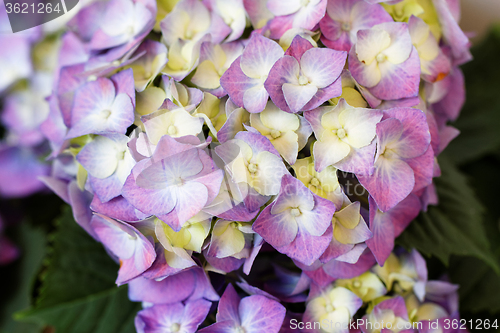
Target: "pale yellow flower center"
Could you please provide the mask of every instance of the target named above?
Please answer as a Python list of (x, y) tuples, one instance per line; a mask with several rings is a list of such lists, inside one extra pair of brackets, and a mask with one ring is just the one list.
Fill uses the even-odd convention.
[(387, 56), (385, 54), (379, 53), (376, 57), (377, 62), (380, 63), (385, 62), (387, 60)]
[(318, 187), (320, 185), (320, 181), (315, 177), (311, 179), (310, 184), (316, 187)]
[(272, 130), (271, 133), (272, 138), (277, 139), (275, 138), (279, 138), (281, 136), (281, 132), (278, 130)]
[(346, 131), (342, 128), (341, 128), (337, 130), (337, 136), (341, 139), (345, 138), (346, 136)]
[(300, 85), (307, 85), (309, 82), (308, 78), (302, 75), (301, 75), (298, 80)]
[(252, 163), (248, 165), (248, 169), (250, 173), (256, 173), (258, 169), (257, 165)]
[(109, 110), (104, 110), (100, 112), (102, 113), (101, 114), (102, 118), (107, 119), (108, 119), (111, 114), (111, 111)]
[(174, 125), (170, 125), (167, 130), (167, 132), (169, 135), (173, 135), (177, 134), (177, 129)]
[(171, 325), (170, 330), (172, 332), (178, 332), (180, 329), (180, 325), (177, 323), (175, 323)]

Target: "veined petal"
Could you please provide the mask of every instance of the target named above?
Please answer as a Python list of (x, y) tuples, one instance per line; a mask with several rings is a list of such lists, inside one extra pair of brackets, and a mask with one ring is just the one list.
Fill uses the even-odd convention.
[(260, 119), (262, 122), (262, 124), (271, 129), (275, 129), (283, 132), (290, 131), (296, 131), (299, 127), (300, 123), (299, 118), (295, 115), (285, 112), (281, 110), (271, 102), (269, 102), (264, 110), (260, 114)]
[(346, 133), (346, 142), (356, 148), (361, 148), (370, 144), (374, 138), (376, 133), (376, 125), (382, 118), (383, 114), (382, 112), (369, 109), (351, 108), (340, 113), (339, 118), (340, 124), (341, 122)]
[(286, 311), (285, 307), (276, 301), (260, 295), (251, 295), (253, 296), (246, 297), (241, 300), (239, 307), (239, 311), (242, 327), (244, 327), (246, 332), (250, 333), (271, 332), (277, 332), (280, 328), (284, 320)]
[(379, 65), (377, 61), (373, 61), (368, 64), (364, 64), (361, 60), (360, 62), (355, 55), (354, 47), (352, 47), (349, 56), (349, 70), (352, 74), (355, 79), (362, 85), (368, 88), (374, 87), (380, 82), (382, 78), (382, 74), (380, 70)]
[(263, 77), (268, 75), (275, 62), (284, 55), (283, 49), (275, 42), (259, 34), (253, 34), (241, 57), (240, 63), (241, 69), (245, 75), (251, 78), (260, 79)]
[(292, 14), (296, 12), (302, 7), (301, 2), (300, 0), (292, 0), (284, 2), (279, 0), (268, 0), (267, 3), (267, 8), (276, 16), (284, 16)]
[(313, 48), (306, 51), (303, 55), (300, 61), (300, 65), (302, 72), (309, 80), (311, 84), (319, 88), (325, 88), (334, 82), (340, 75), (344, 67), (347, 56), (345, 52), (321, 48)]
[(277, 214), (272, 214), (271, 211), (272, 206), (268, 206), (263, 210), (254, 223), (252, 229), (261, 236), (267, 242), (274, 247), (279, 247), (288, 245), (294, 240), (297, 235), (298, 229), (298, 224), (294, 219), (290, 219), (290, 215), (285, 212)]
[(320, 172), (326, 167), (334, 164), (340, 161), (344, 158), (349, 154), (351, 150), (350, 146), (339, 139), (338, 136), (332, 134), (321, 140), (314, 143), (313, 148), (313, 152), (315, 159), (315, 163), (316, 171)]
[(357, 36), (357, 42), (353, 50), (354, 50), (358, 60), (366, 65), (370, 65), (374, 62), (377, 55), (381, 52), (388, 48), (391, 44), (391, 37), (389, 33), (383, 29), (379, 28), (373, 28), (358, 31)]
[(268, 93), (262, 84), (260, 84), (246, 90), (243, 95), (243, 104), (246, 110), (251, 113), (257, 113), (262, 111), (265, 107), (267, 103), (269, 97)]
[(375, 164), (375, 170), (372, 176), (364, 176), (358, 175), (358, 179), (362, 185), (366, 188), (373, 197), (382, 211), (386, 211), (393, 207), (408, 196), (411, 192), (415, 184), (415, 180), (413, 171), (409, 165), (405, 162), (396, 158), (391, 160), (380, 155)]
[(231, 224), (238, 222), (234, 222), (225, 220), (218, 220), (214, 226), (212, 233), (211, 243), (208, 251), (209, 255), (214, 256), (218, 258), (222, 258), (226, 257), (231, 256), (239, 252), (244, 248), (245, 244), (245, 239), (243, 233)]
[(217, 89), (220, 85), (220, 77), (215, 66), (213, 62), (209, 60), (205, 60), (198, 66), (195, 74), (192, 78), (192, 82), (199, 87), (207, 89)]
[(408, 59), (412, 50), (411, 36), (410, 36), (408, 28), (408, 24), (403, 22), (388, 22), (377, 25), (373, 29), (383, 29), (390, 35), (391, 45), (384, 50), (383, 53), (387, 57), (387, 61), (389, 61), (394, 64), (400, 64)]
[(297, 85), (288, 83), (284, 83), (282, 87), (284, 98), (290, 109), (293, 113), (300, 111), (312, 98), (316, 93), (319, 88), (312, 84), (303, 85)]
[(271, 140), (271, 142), (276, 149), (280, 154), (289, 164), (293, 165), (297, 156), (299, 149), (298, 140), (298, 136), (294, 131), (286, 132), (279, 137), (275, 139)]

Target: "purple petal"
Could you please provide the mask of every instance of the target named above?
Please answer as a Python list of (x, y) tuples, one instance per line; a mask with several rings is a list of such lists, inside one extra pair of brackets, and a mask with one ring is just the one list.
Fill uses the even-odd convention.
[(288, 112), (292, 112), (285, 98), (282, 87), (283, 87), (283, 84), (289, 82), (290, 78), (298, 78), (299, 72), (299, 65), (297, 60), (290, 56), (286, 55), (275, 63), (270, 72), (269, 75), (264, 84), (265, 88), (269, 94), (270, 97), (276, 106), (282, 110)]
[(113, 133), (125, 134), (127, 128), (134, 122), (133, 105), (129, 96), (124, 93), (116, 94), (116, 90), (111, 80), (103, 78), (99, 78), (95, 81), (89, 82), (77, 91), (75, 95), (71, 121), (71, 127), (67, 135), (68, 139), (83, 135), (94, 133), (94, 134)]
[(465, 89), (464, 76), (462, 71), (456, 66), (447, 77), (442, 81), (446, 80), (449, 81), (449, 86), (447, 94), (441, 99), (437, 103), (433, 104), (433, 110), (437, 113), (445, 115), (449, 119), (453, 121), (456, 120), (465, 101)]
[(455, 65), (460, 65), (472, 59), (472, 57), (469, 51), (470, 41), (459, 26), (458, 23), (449, 7), (449, 1), (443, 0), (432, 0), (437, 13), (439, 22), (443, 32), (443, 38), (446, 43), (451, 46), (453, 56), (455, 59)]
[(224, 73), (220, 79), (220, 84), (224, 90), (235, 104), (240, 107), (244, 108), (244, 94), (247, 90), (251, 88), (257, 84), (255, 79), (250, 78), (245, 75), (240, 66), (241, 56), (232, 63), (228, 70)]
[(246, 46), (244, 51), (241, 57), (240, 64), (242, 70), (247, 76), (256, 78), (268, 75), (270, 70), (276, 61), (284, 55), (283, 50), (279, 44), (259, 34), (252, 34), (250, 40)]
[(135, 107), (135, 97), (134, 80), (132, 67), (127, 69), (123, 70), (114, 75), (110, 78), (115, 86), (116, 91), (116, 95), (123, 93), (130, 97), (133, 106)]
[(75, 179), (68, 184), (68, 190), (69, 202), (72, 208), (73, 217), (77, 223), (95, 239), (98, 240), (98, 238), (92, 227), (90, 225), (92, 217), (92, 212), (89, 207), (92, 200), (92, 196), (89, 192), (81, 190), (78, 186)]
[(111, 200), (104, 203), (100, 201), (98, 197), (95, 194), (90, 206), (91, 209), (96, 212), (110, 217), (116, 219), (124, 221), (133, 222), (143, 220), (146, 216), (138, 211), (123, 197), (119, 196)]
[(259, 295), (253, 295), (242, 299), (239, 306), (239, 311), (242, 327), (244, 327), (246, 332), (250, 333), (273, 332), (278, 332), (282, 324), (285, 317), (286, 311), (285, 307), (279, 303), (266, 297)]
[(264, 243), (263, 239), (260, 235), (256, 234), (254, 236), (253, 244), (253, 248), (252, 248), (249, 256), (245, 261), (244, 265), (243, 266), (243, 272), (247, 275), (249, 275), (253, 264), (256, 258)]
[(151, 333), (169, 330), (173, 324), (181, 322), (184, 311), (184, 306), (181, 302), (169, 304), (155, 305), (139, 311), (135, 319), (135, 325), (138, 333)]
[(235, 138), (242, 140), (249, 144), (252, 149), (254, 155), (255, 155), (263, 151), (269, 152), (279, 157), (281, 156), (269, 140), (264, 135), (248, 132), (240, 132), (236, 134)]
[(387, 258), (388, 258), (394, 247), (394, 241), (395, 237), (394, 232), (394, 226), (391, 217), (388, 213), (384, 213), (379, 210), (371, 197), (370, 198), (370, 229), (374, 236), (366, 242), (368, 246), (377, 260), (378, 264), (382, 266)]
[(146, 302), (158, 304), (165, 304), (183, 301), (191, 295), (196, 284), (196, 276), (192, 269), (191, 269), (166, 278), (160, 281), (151, 280), (141, 277), (134, 279), (129, 282), (129, 292), (128, 292), (130, 300), (138, 302)]
[(376, 260), (370, 250), (366, 249), (359, 259), (356, 264), (350, 264), (345, 262), (341, 262), (336, 260), (332, 260), (323, 266), (324, 271), (330, 276), (334, 278), (341, 279), (347, 279), (355, 277), (361, 274), (367, 270), (375, 264)]
[(209, 256), (207, 252), (208, 251), (204, 251), (204, 256), (208, 263), (212, 266), (218, 270), (228, 273), (236, 270), (240, 268), (243, 264), (245, 260), (246, 259), (240, 259), (233, 257), (218, 258), (213, 256)]
[(183, 329), (187, 332), (195, 332), (199, 326), (205, 319), (209, 312), (212, 304), (205, 300), (200, 299), (193, 301), (187, 302), (184, 310), (184, 314), (182, 318), (182, 322), (181, 327)]
[(390, 100), (417, 96), (419, 88), (420, 78), (420, 65), (418, 53), (414, 47), (413, 48), (410, 57), (403, 63), (396, 65), (390, 64), (386, 61), (387, 67), (382, 72), (382, 79), (375, 87), (370, 88), (370, 92), (377, 98), (385, 100)]
[(347, 53), (323, 48), (314, 48), (306, 51), (300, 59), (300, 65), (303, 73), (310, 81), (314, 85), (321, 89), (331, 85), (340, 75), (344, 67), (347, 56)]
[(237, 328), (238, 328), (237, 324), (232, 321), (228, 320), (229, 321), (224, 321), (215, 323), (198, 331), (200, 333), (234, 333)]
[(359, 181), (368, 191), (375, 200), (382, 211), (387, 211), (400, 202), (410, 194), (414, 187), (415, 183), (414, 173), (410, 166), (405, 162), (396, 158), (390, 159), (383, 157), (379, 157), (375, 165), (374, 173), (370, 176), (358, 175), (357, 177)]
[[(321, 266), (315, 270), (309, 271), (304, 271), (304, 274), (308, 276), (313, 282), (313, 284), (311, 284), (311, 289), (313, 285), (317, 285), (323, 288), (332, 283), (335, 279), (326, 273), (323, 267)], [(333, 262), (337, 262), (334, 260), (330, 261)]]
[(125, 224), (100, 215), (94, 215), (90, 224), (100, 241), (115, 255), (121, 259), (121, 265), (116, 283), (120, 285), (138, 276), (151, 266), (156, 257), (156, 253), (153, 246), (150, 241), (143, 236), (140, 232), (130, 225)]
[(299, 62), (306, 51), (313, 48), (313, 46), (310, 42), (298, 35), (292, 40), (292, 42), (290, 46), (285, 53), (285, 55), (291, 56), (293, 57)]
[(383, 301), (379, 303), (376, 307), (376, 308), (381, 309), (392, 310), (395, 316), (399, 317), (407, 321), (409, 320), (408, 316), (408, 312), (403, 298), (400, 296), (396, 296), (398, 297), (391, 298)]
[(255, 218), (259, 212), (258, 210), (251, 212), (245, 207), (244, 203), (240, 203), (229, 210), (219, 213), (213, 214), (214, 212), (211, 210), (206, 208), (203, 210), (209, 213), (222, 219), (234, 221), (238, 221), (245, 222), (249, 221)]
[(0, 194), (4, 197), (11, 197), (11, 198), (27, 196), (44, 188), (46, 186), (37, 178), (40, 176), (47, 176), (49, 173), (49, 166), (40, 162), (35, 154), (32, 150), (26, 148), (14, 147), (0, 146), (0, 166), (2, 171), (0, 173)]
[(411, 193), (407, 198), (402, 201), (388, 212), (387, 213), (392, 221), (394, 226), (394, 236), (398, 237), (409, 224), (412, 221), (417, 217), (420, 211), (421, 206), (417, 196)]
[(330, 244), (332, 237), (332, 228), (330, 228), (321, 236), (311, 236), (306, 230), (302, 230), (299, 225), (299, 230), (295, 239), (288, 245), (282, 247), (278, 247), (277, 250), (306, 265), (310, 265), (319, 259), (319, 258)]
[(68, 182), (64, 180), (55, 177), (47, 176), (43, 176), (39, 177), (40, 181), (44, 183), (48, 188), (56, 194), (65, 202), (69, 204), (70, 200), (68, 190)]
[(112, 199), (121, 195), (122, 191), (123, 184), (120, 180), (118, 176), (115, 174), (111, 176), (104, 179), (100, 179), (89, 175), (88, 179), (91, 187), (94, 192), (99, 198), (103, 202), (107, 202)]
[(269, 95), (263, 85), (257, 85), (251, 88), (250, 88), (244, 92), (243, 97), (243, 104), (246, 110), (251, 113), (258, 113), (265, 109), (269, 96)]
[(191, 262), (184, 261), (183, 264), (188, 268), (182, 267), (172, 267), (167, 264), (165, 257), (165, 249), (160, 243), (156, 243), (156, 258), (150, 268), (142, 274), (143, 277), (149, 279), (160, 280), (196, 266), (195, 261), (191, 259)]
[(193, 292), (191, 296), (190, 296), (188, 300), (194, 300), (202, 298), (212, 301), (218, 301), (220, 298), (216, 291), (214, 289), (211, 283), (207, 274), (203, 268), (199, 267), (194, 267), (196, 268), (191, 269), (195, 275), (196, 279), (195, 285), (193, 285)]
[(296, 237), (299, 229), (298, 224), (294, 221), (290, 221), (288, 214), (277, 214), (275, 215), (271, 213), (272, 205), (270, 205), (263, 210), (253, 224), (252, 229), (257, 233), (264, 238), (265, 241), (275, 247), (282, 247), (291, 244)]
[(374, 161), (376, 148), (376, 144), (375, 140), (369, 145), (358, 149), (351, 146), (351, 151), (347, 156), (337, 163), (333, 164), (334, 167), (340, 170), (353, 173), (357, 175), (369, 175), (373, 173), (374, 167)]
[(232, 284), (230, 282), (226, 288), (219, 302), (216, 318), (218, 322), (230, 320), (239, 325), (241, 324), (240, 317), (238, 310), (241, 298), (239, 297)]
[(431, 139), (426, 117), (425, 113), (420, 110), (412, 108), (394, 108), (385, 111), (385, 117), (391, 117), (400, 120), (403, 126), (403, 131), (396, 145), (391, 147), (398, 155), (404, 158), (411, 158), (419, 156), (426, 152), (429, 146)]
[(432, 183), (433, 174), (434, 170), (433, 166), (434, 164), (434, 152), (432, 148), (433, 147), (429, 147), (426, 153), (418, 157), (407, 160), (406, 159), (406, 163), (413, 169), (415, 180), (415, 185), (413, 191), (417, 191), (424, 188), (428, 186)]

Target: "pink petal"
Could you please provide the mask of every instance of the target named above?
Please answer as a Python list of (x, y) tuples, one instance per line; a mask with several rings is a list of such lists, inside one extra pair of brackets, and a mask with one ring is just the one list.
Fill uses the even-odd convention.
[(277, 332), (282, 325), (286, 311), (285, 307), (276, 301), (260, 295), (251, 295), (253, 296), (246, 297), (241, 300), (239, 307), (239, 311), (242, 327), (244, 327), (246, 332), (250, 333), (273, 332)]
[(385, 100), (391, 100), (417, 96), (419, 90), (420, 76), (420, 63), (418, 53), (414, 47), (408, 59), (402, 63), (397, 65), (391, 64), (388, 60), (379, 66), (381, 71), (382, 77), (379, 83), (375, 87), (370, 88), (370, 92), (377, 98)]
[(251, 88), (257, 84), (257, 80), (247, 77), (241, 69), (240, 63), (241, 59), (241, 56), (234, 61), (226, 72), (222, 76), (220, 80), (221, 86), (235, 104), (240, 107), (244, 107), (244, 103), (243, 100), (245, 91)]
[(279, 107), (282, 111), (292, 112), (289, 107), (285, 98), (282, 87), (283, 83), (298, 82), (299, 70), (300, 70), (298, 61), (292, 57), (288, 56), (285, 56), (277, 61), (272, 68), (264, 84), (265, 88), (275, 105)]
[(431, 139), (426, 116), (424, 112), (420, 110), (412, 108), (394, 108), (385, 111), (386, 116), (400, 120), (403, 126), (403, 130), (401, 136), (396, 144), (390, 147), (400, 156), (404, 158), (411, 158), (419, 156), (426, 152), (430, 144)]
[(406, 162), (398, 159), (388, 159), (380, 156), (375, 164), (374, 173), (370, 176), (357, 175), (357, 177), (360, 182), (368, 191), (377, 203), (381, 211), (387, 211), (393, 207), (409, 195), (413, 189), (415, 182), (413, 170)]
[(253, 34), (243, 53), (240, 59), (240, 67), (244, 74), (252, 78), (259, 78), (265, 75), (268, 75), (270, 70), (277, 60), (281, 58), (284, 54), (283, 50), (279, 44), (259, 34)]
[(289, 215), (285, 213), (282, 213), (274, 215), (271, 213), (272, 205), (265, 208), (260, 214), (252, 227), (254, 231), (264, 238), (265, 241), (275, 247), (280, 247), (288, 245), (296, 238), (299, 228), (297, 223), (289, 219)]
[(317, 87), (311, 84), (304, 85), (304, 86), (287, 83), (284, 83), (282, 87), (284, 98), (291, 112), (295, 113), (301, 111), (304, 106), (309, 102), (319, 89)]
[(240, 323), (240, 318), (238, 310), (239, 306), (241, 300), (231, 283), (229, 283), (226, 288), (219, 302), (216, 318), (217, 322), (223, 321), (230, 320), (234, 322), (239, 325)]
[(302, 263), (306, 265), (311, 265), (319, 258), (330, 244), (332, 237), (332, 229), (330, 228), (321, 236), (312, 236), (305, 230), (301, 229), (299, 224), (299, 230), (295, 239), (288, 245), (282, 247), (278, 247), (277, 250)]
[(314, 48), (306, 51), (300, 60), (300, 66), (303, 73), (310, 81), (311, 83), (319, 88), (325, 88), (333, 83), (340, 75), (344, 67), (347, 56), (347, 53), (328, 49)]

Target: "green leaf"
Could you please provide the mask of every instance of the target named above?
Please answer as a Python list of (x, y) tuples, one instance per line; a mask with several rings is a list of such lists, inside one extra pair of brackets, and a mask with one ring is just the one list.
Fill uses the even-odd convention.
[(41, 286), (34, 306), (28, 310), (17, 313), (16, 318), (25, 321), (46, 324), (54, 327), (56, 332), (75, 333), (118, 333), (135, 332), (133, 322), (135, 314), (140, 308), (140, 304), (130, 302), (127, 297), (127, 290), (126, 286), (118, 288), (114, 283), (118, 268), (117, 264), (110, 258), (101, 245), (89, 236), (74, 221), (69, 207), (66, 207), (62, 216), (57, 222), (57, 229), (53, 237), (53, 245), (50, 252), (47, 266), (41, 277)]
[(12, 317), (15, 312), (30, 306), (30, 297), (34, 282), (34, 278), (41, 265), (46, 252), (46, 233), (40, 228), (34, 228), (28, 221), (24, 221), (14, 228), (15, 233), (13, 239), (16, 244), (20, 247), (21, 252), (21, 256), (18, 260), (11, 264), (6, 266), (0, 267), (0, 275), (2, 282), (0, 286), (0, 293), (2, 300), (0, 307), (0, 333), (26, 333), (41, 332), (43, 326), (32, 323), (23, 323), (14, 321)]
[[(451, 261), (450, 270), (450, 277), (453, 282), (460, 285), (459, 293), (460, 295), (460, 307), (461, 311), (469, 311), (473, 312), (486, 311), (492, 313), (500, 313), (500, 276), (487, 265), (479, 259), (471, 257), (465, 258), (455, 258)], [(500, 260), (500, 252), (496, 258)]]
[(499, 90), (500, 66), (498, 66), (498, 54), (500, 54), (500, 26), (496, 26), (483, 43), (471, 50), (475, 60), (463, 66), (466, 86), (466, 102), (458, 119), (453, 125), (462, 132), (456, 139), (452, 141), (446, 151), (455, 162), (462, 164), (482, 157), (500, 148), (500, 136), (498, 132), (500, 125), (500, 100), (498, 96)]
[[(473, 312), (500, 313), (500, 275), (496, 274), (490, 267), (483, 262), (475, 258), (469, 257), (467, 258), (453, 258), (450, 264), (450, 277), (454, 283), (458, 283), (460, 287), (459, 291), (460, 297), (461, 310)], [(487, 208), (485, 218), (485, 226), (489, 240), (496, 253), (497, 262), (500, 263), (500, 211), (498, 208), (498, 197), (497, 192), (500, 187), (500, 161), (492, 156), (477, 161), (471, 164), (467, 165), (463, 168), (471, 178), (473, 186), (478, 197)]]
[(430, 206), (428, 211), (419, 215), (398, 239), (398, 243), (407, 248), (415, 248), (422, 253), (428, 256), (435, 256), (448, 266), (450, 255), (473, 256), (479, 258), (498, 271), (500, 270), (498, 263), (490, 250), (483, 223), (484, 208), (477, 198), (464, 175), (445, 158), (441, 156), (440, 163), (442, 173), (441, 177), (435, 179), (439, 202), (438, 206)]

